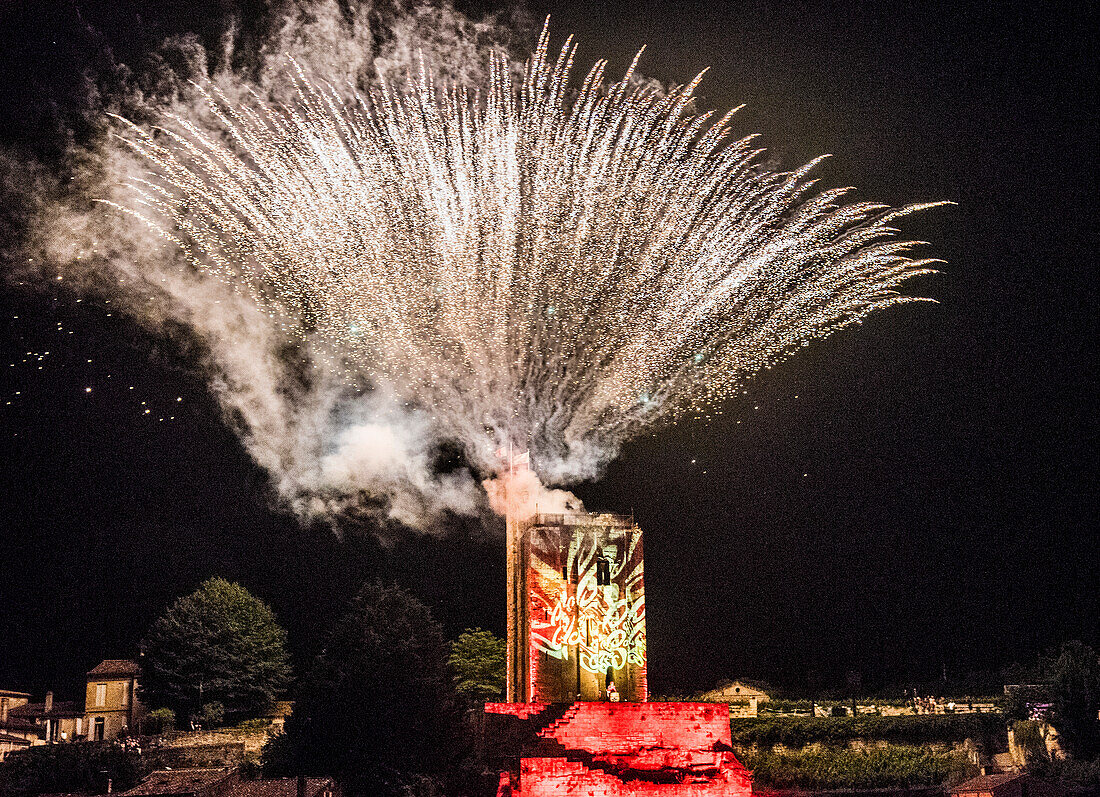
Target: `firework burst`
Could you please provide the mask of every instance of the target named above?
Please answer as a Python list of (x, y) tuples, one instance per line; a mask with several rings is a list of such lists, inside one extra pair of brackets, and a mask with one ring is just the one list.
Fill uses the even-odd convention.
[(232, 102), (213, 88), (202, 89), (223, 135), (213, 135), (181, 116), (152, 131), (125, 122), (122, 137), (149, 165), (147, 177), (130, 182), (134, 197), (119, 207), (141, 217), (180, 247), (192, 265), (244, 291), (291, 333), (328, 342), (341, 369), (431, 413), (442, 435), (463, 442), (472, 461), (489, 470), (497, 465), (491, 453), (505, 440), (529, 445), (539, 473), (555, 482), (590, 476), (630, 437), (655, 422), (714, 406), (755, 373), (807, 343), (893, 304), (917, 300), (896, 291), (904, 280), (930, 271), (931, 260), (911, 257), (913, 243), (895, 239), (894, 220), (921, 208), (845, 202), (846, 189), (817, 192), (807, 175), (817, 161), (790, 173), (762, 168), (752, 138), (731, 139), (729, 118), (694, 113), (692, 95), (701, 77), (667, 94), (637, 87), (630, 71), (609, 85), (602, 60), (571, 90), (570, 76), (576, 48), (568, 40), (556, 59), (549, 57), (546, 29), (518, 82), (503, 57), (494, 58), (484, 91), (436, 86), (425, 68), (401, 90), (388, 87), (351, 100), (291, 64), (297, 95), (295, 103)]

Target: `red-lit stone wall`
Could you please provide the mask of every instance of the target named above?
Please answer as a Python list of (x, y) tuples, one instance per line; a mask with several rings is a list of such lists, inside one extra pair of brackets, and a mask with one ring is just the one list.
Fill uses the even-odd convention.
[[(722, 795), (746, 797), (751, 794), (751, 775), (736, 759), (731, 751), (728, 707), (723, 704), (678, 703), (618, 703), (582, 702), (573, 704), (561, 717), (538, 732), (540, 740), (521, 760), (517, 776), (504, 778), (500, 794), (505, 797), (698, 797)], [(494, 704), (493, 711), (519, 717), (524, 714), (533, 722), (547, 722), (542, 710), (526, 710), (511, 704)]]

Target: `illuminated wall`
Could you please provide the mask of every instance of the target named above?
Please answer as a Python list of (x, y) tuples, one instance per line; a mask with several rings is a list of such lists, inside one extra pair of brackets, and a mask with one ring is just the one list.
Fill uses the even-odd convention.
[(644, 578), (641, 531), (628, 516), (573, 514), (569, 515), (536, 515), (520, 524), (520, 554), (526, 579), (518, 633), (527, 645), (517, 646), (517, 668), (524, 676), (526, 700), (550, 703), (600, 699), (605, 697), (609, 676), (623, 701), (644, 702), (647, 698)]
[(528, 714), (531, 704), (486, 704), (489, 716), (507, 714), (509, 721), (529, 722), (540, 740), (521, 754), (519, 764), (502, 773), (498, 797), (720, 797), (752, 797), (751, 773), (740, 764), (732, 752), (728, 707), (723, 704), (691, 703), (636, 703), (578, 702), (559, 715), (547, 716), (547, 706)]

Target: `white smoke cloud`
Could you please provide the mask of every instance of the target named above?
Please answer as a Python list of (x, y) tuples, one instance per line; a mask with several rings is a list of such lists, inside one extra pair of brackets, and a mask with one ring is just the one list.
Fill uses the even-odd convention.
[(584, 507), (579, 498), (569, 491), (549, 488), (544, 485), (533, 471), (523, 468), (510, 474), (506, 473), (482, 482), (493, 511), (502, 516), (510, 511), (518, 517), (525, 518), (537, 513), (544, 514), (566, 514), (584, 511)]
[[(233, 288), (189, 266), (178, 250), (141, 220), (93, 200), (108, 200), (127, 207), (126, 183), (145, 174), (145, 166), (115, 138), (106, 135), (90, 147), (71, 151), (73, 176), (61, 182), (39, 174), (32, 193), (17, 186), (38, 170), (11, 155), (4, 160), (6, 189), (34, 208), (19, 271), (9, 271), (7, 278), (51, 278), (60, 272), (69, 286), (123, 309), (155, 334), (185, 335), (198, 357), (213, 392), (253, 459), (268, 472), (285, 506), (304, 517), (335, 518), (346, 513), (369, 513), (428, 531), (448, 513), (475, 515), (486, 510), (486, 496), (467, 468), (440, 474), (434, 464), (441, 441), (428, 412), (399, 403), (342, 373), (324, 343), (290, 335), (284, 330), (298, 320), (273, 318)], [(185, 119), (216, 137), (223, 135), (199, 91), (188, 81), (207, 82), (232, 100), (255, 93), (277, 103), (294, 96), (288, 60), (347, 95), (377, 85), (380, 78), (398, 84), (426, 63), (439, 81), (482, 82), (491, 49), (504, 50), (527, 34), (523, 18), (470, 20), (448, 2), (418, 3), (403, 8), (359, 2), (341, 5), (334, 0), (294, 0), (283, 7), (269, 40), (255, 53), (234, 53), (235, 29), (227, 27), (220, 53), (210, 54), (191, 36), (173, 38), (151, 59), (152, 69), (142, 83), (122, 81), (110, 95), (88, 96), (100, 125), (111, 111), (135, 119), (157, 120), (170, 115)], [(244, 63), (236, 72), (223, 65)]]

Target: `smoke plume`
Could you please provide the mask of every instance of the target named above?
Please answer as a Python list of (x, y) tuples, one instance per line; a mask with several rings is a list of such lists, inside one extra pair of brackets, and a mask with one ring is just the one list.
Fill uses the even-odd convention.
[(294, 94), (290, 64), (349, 98), (386, 82), (397, 87), (425, 66), (441, 84), (477, 85), (485, 81), (491, 52), (522, 53), (530, 46), (530, 22), (518, 9), (476, 20), (457, 11), (450, 2), (385, 3), (296, 0), (275, 5), (259, 28), (265, 40), (242, 50), (239, 29), (227, 19), (219, 50), (211, 51), (190, 34), (166, 40), (141, 66), (120, 65), (106, 49), (101, 73), (89, 77), (84, 118), (100, 132), (89, 142), (69, 145), (64, 177), (53, 175), (21, 154), (2, 158), (4, 187), (27, 211), (22, 246), (8, 279), (63, 280), (66, 286), (125, 310), (154, 335), (187, 335), (187, 349), (202, 352), (200, 365), (212, 391), (252, 457), (267, 472), (285, 507), (309, 520), (365, 513), (429, 531), (448, 513), (476, 515), (486, 511), (486, 494), (478, 484), (486, 475), (462, 466), (442, 470), (436, 461), (442, 441), (429, 413), (341, 373), (324, 341), (287, 335), (285, 319), (274, 318), (231, 286), (189, 265), (178, 251), (141, 221), (95, 200), (125, 201), (124, 184), (143, 176), (147, 167), (113, 134), (110, 113), (152, 124), (172, 115), (213, 136), (224, 137), (199, 86), (215, 89), (231, 101), (254, 96), (273, 103), (290, 102)]

